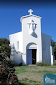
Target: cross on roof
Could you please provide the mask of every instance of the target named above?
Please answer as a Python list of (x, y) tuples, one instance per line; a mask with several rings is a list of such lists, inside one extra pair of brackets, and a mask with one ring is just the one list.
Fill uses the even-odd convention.
[(30, 13), (31, 16), (33, 12), (33, 11), (34, 10), (30, 9), (29, 8), (28, 13)]

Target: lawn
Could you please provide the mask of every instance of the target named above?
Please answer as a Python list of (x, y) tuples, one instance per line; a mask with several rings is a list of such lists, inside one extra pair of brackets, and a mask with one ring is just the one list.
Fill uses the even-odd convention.
[(56, 76), (56, 66), (42, 66), (44, 67), (38, 66), (15, 66), (14, 69), (15, 67), (15, 72), (18, 78), (18, 80), (20, 84), (21, 85), (43, 85), (43, 75), (49, 73), (55, 74)]

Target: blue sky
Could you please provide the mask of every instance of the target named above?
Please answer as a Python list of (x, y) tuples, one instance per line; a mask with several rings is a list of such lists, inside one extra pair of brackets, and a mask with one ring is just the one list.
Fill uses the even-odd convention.
[(33, 14), (34, 14), (38, 16), (42, 17), (41, 24), (41, 29), (42, 33), (52, 36), (52, 38), (56, 43), (56, 8), (55, 4), (56, 2), (51, 1), (53, 2), (48, 1), (50, 2), (45, 1), (47, 2), (43, 1), (37, 1), (39, 0), (29, 1), (30, 0), (26, 1), (28, 0), (24, 1), (19, 1), (21, 2), (17, 1), (12, 1), (14, 0), (10, 1), (7, 1), (3, 2), (5, 1), (1, 2), (0, 3), (0, 38), (5, 38), (9, 39), (9, 35), (15, 33), (22, 31), (21, 30), (21, 24), (20, 19), (21, 17), (29, 14), (28, 11), (30, 8), (33, 10)]

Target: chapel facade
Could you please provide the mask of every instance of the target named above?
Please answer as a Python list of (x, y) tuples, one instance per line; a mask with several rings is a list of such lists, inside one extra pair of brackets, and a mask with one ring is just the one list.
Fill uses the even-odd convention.
[[(44, 61), (45, 63), (53, 65), (53, 53), (51, 43), (51, 36), (41, 33), (41, 21), (42, 17), (31, 14), (33, 13), (33, 10), (31, 9), (27, 11), (30, 12), (28, 13), (30, 14), (22, 17), (21, 18), (20, 20), (22, 25), (22, 30), (23, 31), (19, 32), (9, 35), (11, 50), (11, 52), (10, 59), (19, 64), (22, 63), (23, 65), (27, 65), (36, 64), (36, 63)], [(17, 52), (19, 53), (16, 53)]]

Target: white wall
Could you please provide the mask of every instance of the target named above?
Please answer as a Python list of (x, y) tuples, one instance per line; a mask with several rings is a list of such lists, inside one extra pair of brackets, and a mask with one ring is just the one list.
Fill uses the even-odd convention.
[[(23, 40), (23, 53), (26, 53), (26, 48), (29, 43), (33, 43), (37, 44), (37, 49), (38, 47), (37, 52), (38, 50), (37, 55), (37, 62), (41, 62), (42, 60), (42, 47), (41, 34), (41, 19), (39, 18), (33, 17), (35, 16), (29, 16), (31, 17), (27, 17), (23, 19), (22, 20), (22, 26)], [(29, 27), (27, 23), (30, 21), (31, 18), (34, 22), (35, 23), (37, 24), (37, 28), (35, 30), (36, 36), (33, 36), (29, 34), (29, 29), (31, 29), (27, 27)], [(23, 55), (22, 59), (23, 61), (23, 65), (27, 65), (27, 59), (26, 55)]]
[(50, 50), (51, 60), (51, 65), (53, 65), (54, 58), (52, 57), (54, 57), (53, 54), (53, 48), (54, 47), (50, 46)]
[(51, 36), (47, 35), (42, 33), (42, 56), (43, 62), (44, 60), (47, 64), (51, 64), (51, 57), (50, 52), (51, 40)]
[[(22, 32), (17, 32), (19, 33), (16, 33), (9, 35), (10, 40), (9, 38), (10, 42), (11, 47), (13, 45), (14, 45), (14, 49), (17, 51), (23, 52), (22, 51)], [(18, 54), (15, 52), (11, 53), (14, 55), (12, 56), (11, 54), (10, 59), (12, 60), (19, 64), (20, 63), (22, 62), (22, 57), (21, 53), (18, 53)], [(17, 43), (19, 40), (19, 48), (18, 50)]]

